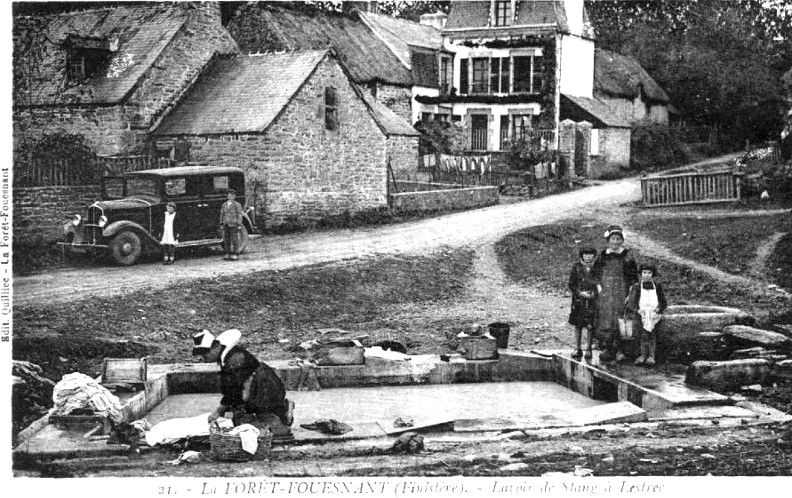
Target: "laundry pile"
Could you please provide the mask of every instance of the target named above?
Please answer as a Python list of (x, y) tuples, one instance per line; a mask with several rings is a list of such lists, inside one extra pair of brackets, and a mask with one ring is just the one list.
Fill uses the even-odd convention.
[(53, 408), (50, 415), (67, 415), (87, 412), (109, 418), (113, 423), (120, 423), (123, 419), (120, 402), (118, 398), (92, 378), (79, 372), (63, 375), (60, 382), (56, 384), (53, 390)]

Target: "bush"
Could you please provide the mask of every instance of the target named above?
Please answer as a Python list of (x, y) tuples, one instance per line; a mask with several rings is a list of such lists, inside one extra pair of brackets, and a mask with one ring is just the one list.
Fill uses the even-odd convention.
[(681, 139), (678, 131), (665, 125), (649, 124), (638, 124), (633, 128), (631, 136), (631, 154), (630, 169), (635, 170), (661, 170), (674, 168), (685, 164), (691, 161), (691, 155), (686, 146)]

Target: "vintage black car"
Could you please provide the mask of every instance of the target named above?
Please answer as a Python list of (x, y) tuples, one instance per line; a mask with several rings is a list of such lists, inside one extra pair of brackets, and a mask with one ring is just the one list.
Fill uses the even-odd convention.
[[(102, 200), (89, 206), (84, 216), (77, 214), (64, 227), (64, 241), (58, 244), (70, 253), (107, 253), (117, 265), (132, 265), (144, 254), (161, 252), (160, 242), (167, 202), (174, 202), (176, 207), (179, 237), (177, 248), (218, 245), (222, 243), (219, 227), (219, 216), (222, 204), (226, 201), (229, 189), (236, 190), (237, 201), (245, 202), (245, 185), (243, 172), (240, 168), (199, 165), (129, 172), (120, 177), (105, 177), (102, 186)], [(240, 243), (240, 253), (247, 246), (249, 233), (255, 231), (254, 208), (246, 207)]]

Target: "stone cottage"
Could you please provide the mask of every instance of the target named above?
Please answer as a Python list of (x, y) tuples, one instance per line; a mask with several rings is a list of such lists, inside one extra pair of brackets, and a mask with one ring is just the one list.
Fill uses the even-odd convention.
[(348, 69), (352, 81), (366, 89), (381, 103), (412, 125), (411, 91), (413, 80), (411, 72), (386, 45), (360, 18), (358, 11), (342, 13), (276, 5), (264, 2), (251, 2), (240, 7), (228, 25), (228, 30), (237, 42), (242, 52), (248, 53), (305, 50), (317, 50), (332, 47)]
[(641, 121), (659, 124), (669, 124), (670, 99), (667, 94), (659, 84), (649, 75), (635, 58), (597, 48), (595, 52), (594, 81), (594, 97), (606, 103), (619, 118), (625, 120), (631, 125)]
[(13, 118), (14, 146), (16, 151), (22, 142), (56, 133), (82, 135), (87, 146), (100, 155), (120, 155), (139, 152), (146, 147), (149, 132), (191, 83), (214, 55), (236, 53), (238, 46), (222, 25), (219, 2), (148, 2), (134, 5), (121, 5), (42, 16), (20, 16), (14, 18), (14, 73)]
[(347, 211), (354, 212), (387, 206), (388, 162), (398, 162), (400, 154), (417, 156), (417, 132), (407, 123), (356, 86), (347, 67), (331, 49), (243, 55), (217, 58), (189, 90), (177, 107), (164, 118), (153, 134), (159, 149), (181, 143), (189, 152), (189, 161), (238, 166), (246, 171), (247, 190), (260, 215), (271, 225), (283, 223), (291, 217), (318, 218)]

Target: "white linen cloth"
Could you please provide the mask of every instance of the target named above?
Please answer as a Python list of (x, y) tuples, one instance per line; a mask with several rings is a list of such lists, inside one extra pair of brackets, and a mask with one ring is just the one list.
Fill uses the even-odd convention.
[(209, 412), (194, 417), (169, 419), (155, 424), (146, 434), (146, 442), (152, 447), (158, 444), (168, 444), (172, 443), (195, 436), (209, 436), (209, 425), (208, 419)]
[(255, 454), (258, 448), (258, 437), (260, 433), (259, 429), (250, 424), (243, 424), (236, 427), (227, 434), (232, 435), (240, 435), (242, 447), (245, 452), (251, 454)]
[(50, 414), (57, 415), (67, 415), (78, 409), (89, 409), (98, 415), (109, 417), (115, 424), (123, 421), (120, 400), (106, 388), (102, 386), (94, 379), (82, 373), (74, 372), (63, 376), (60, 382), (56, 384), (53, 390), (53, 408)]

